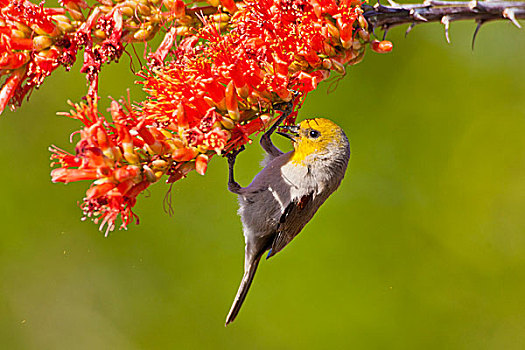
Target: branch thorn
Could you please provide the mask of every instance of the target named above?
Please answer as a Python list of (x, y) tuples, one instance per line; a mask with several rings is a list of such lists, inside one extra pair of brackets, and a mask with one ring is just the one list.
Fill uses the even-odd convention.
[(410, 10), (410, 15), (416, 20), (425, 22), (429, 21), (413, 9)]
[(411, 23), (409, 27), (407, 29), (405, 33), (405, 39), (411, 31), (416, 25), (416, 23), (414, 22), (412, 23)]
[(400, 7), (400, 5), (394, 1), (392, 0), (387, 0), (388, 3), (393, 7)]
[(380, 2), (381, 1), (377, 0), (377, 2), (374, 6), (374, 7), (377, 11), (382, 12), (381, 10), (383, 10), (387, 8), (388, 7), (383, 6)]
[(449, 44), (451, 43), (449, 36), (449, 29), (450, 21), (450, 17), (446, 15), (442, 17), (441, 22), (444, 25), (445, 29), (445, 35), (446, 39)]
[(375, 27), (372, 27), (372, 31), (371, 31), (373, 36), (376, 38), (378, 38), (375, 32)]
[(473, 35), (472, 42), (472, 50), (474, 50), (475, 45), (475, 41), (477, 37), (478, 32), (482, 25), (486, 23), (486, 21), (484, 20), (478, 20), (477, 23), (477, 25)]
[(517, 20), (515, 16), (516, 10), (515, 8), (507, 8), (502, 12), (503, 17), (508, 19), (517, 27), (521, 29), (521, 26)]
[(383, 35), (382, 39), (383, 41), (386, 40), (386, 37), (389, 30), (389, 27), (385, 25), (384, 27), (383, 25)]

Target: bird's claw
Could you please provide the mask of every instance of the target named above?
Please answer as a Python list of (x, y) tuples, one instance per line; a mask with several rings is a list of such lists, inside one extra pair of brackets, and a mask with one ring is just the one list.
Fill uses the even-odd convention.
[(280, 111), (284, 113), (289, 114), (292, 112), (295, 100), (300, 93), (299, 91), (293, 90), (289, 90), (291, 91), (293, 96), (290, 100), (291, 101), (275, 103), (272, 108), (277, 111)]
[(238, 148), (233, 150), (227, 154), (226, 155), (226, 156), (230, 162), (235, 161), (236, 157), (238, 156), (238, 154), (245, 150), (245, 146), (243, 145), (242, 145)]
[(273, 107), (274, 110), (279, 111), (285, 113), (290, 113), (293, 107), (293, 100), (291, 100), (287, 102), (282, 102), (274, 104)]

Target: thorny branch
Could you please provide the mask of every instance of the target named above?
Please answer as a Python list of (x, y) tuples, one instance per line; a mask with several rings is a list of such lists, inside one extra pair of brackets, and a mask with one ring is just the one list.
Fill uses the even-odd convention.
[(428, 0), (421, 4), (399, 4), (389, 0), (390, 6), (386, 6), (379, 3), (373, 6), (362, 4), (364, 11), (363, 15), (366, 19), (372, 31), (378, 28), (384, 30), (384, 38), (389, 29), (396, 26), (409, 23), (412, 24), (407, 28), (406, 35), (410, 32), (416, 24), (432, 22), (440, 22), (444, 25), (446, 38), (450, 43), (448, 32), (449, 26), (451, 22), (461, 20), (474, 20), (477, 24), (473, 37), (472, 47), (477, 34), (481, 26), (490, 21), (506, 19), (510, 21), (519, 28), (522, 28), (517, 20), (525, 18), (525, 1), (448, 1)]

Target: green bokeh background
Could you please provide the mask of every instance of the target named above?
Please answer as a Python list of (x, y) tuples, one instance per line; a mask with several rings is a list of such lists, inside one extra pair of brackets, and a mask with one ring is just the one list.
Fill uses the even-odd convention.
[[(417, 27), (406, 40), (402, 28), (392, 30), (388, 37), (396, 46), (391, 54), (379, 55), (369, 51), (361, 64), (350, 68), (334, 93), (327, 93), (330, 84), (324, 84), (308, 98), (299, 117), (326, 116), (338, 122), (350, 137), (353, 151), (349, 171), (339, 190), (330, 198), (296, 240), (273, 259), (262, 262), (250, 294), (236, 322), (225, 329), (224, 320), (242, 275), (243, 241), (235, 196), (226, 190), (227, 170), (225, 159), (214, 158), (205, 177), (193, 174), (173, 186), (174, 216), (165, 215), (161, 204), (169, 186), (159, 183), (140, 199), (136, 208), (142, 223), (104, 238), (93, 223), (80, 221), (81, 213), (77, 205), (89, 183), (51, 184), (49, 174), (49, 144), (72, 150), (68, 135), (80, 126), (76, 121), (54, 115), (56, 111), (67, 110), (66, 99), (79, 100), (86, 88), (78, 63), (69, 74), (59, 68), (19, 111), (4, 113), (0, 120), (0, 153), (2, 160), (0, 195), (0, 341), (2, 349), (473, 349), (525, 349), (525, 33), (504, 22), (482, 27), (475, 51), (469, 49), (474, 23), (458, 23), (451, 26), (452, 45), (446, 43), (441, 25), (434, 24)], [(118, 97), (130, 87), (132, 99), (139, 100), (144, 96), (129, 69), (129, 59), (125, 56), (120, 63), (106, 67), (101, 75), (100, 95)], [(263, 154), (256, 142), (237, 160), (238, 181), (246, 186), (257, 171)], [(287, 141), (279, 140), (282, 149), (291, 149)]]

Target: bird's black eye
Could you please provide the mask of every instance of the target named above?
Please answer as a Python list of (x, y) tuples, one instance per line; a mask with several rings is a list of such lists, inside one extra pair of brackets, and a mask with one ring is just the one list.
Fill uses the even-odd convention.
[(318, 138), (320, 136), (320, 132), (316, 130), (310, 130), (308, 134), (310, 138)]

